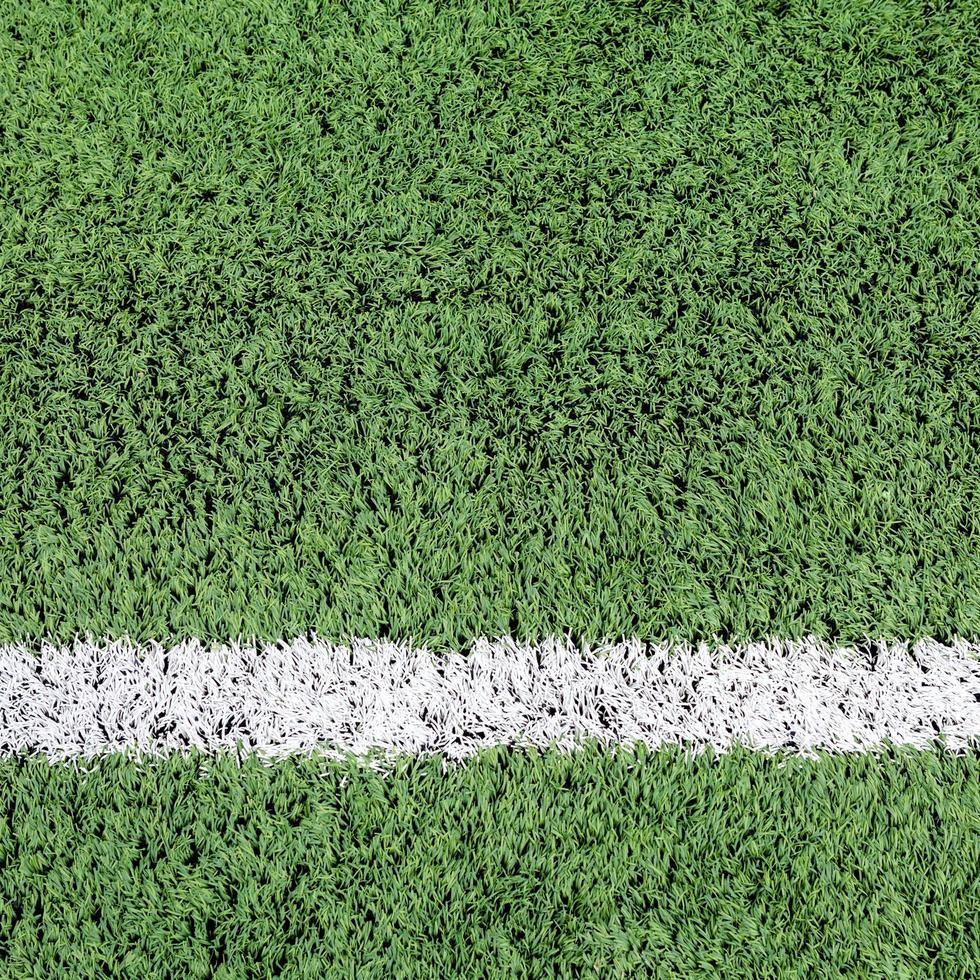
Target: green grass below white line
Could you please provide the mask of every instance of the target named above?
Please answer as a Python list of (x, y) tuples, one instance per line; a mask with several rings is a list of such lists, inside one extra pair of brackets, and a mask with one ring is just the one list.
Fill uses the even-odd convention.
[(292, 760), (273, 765), (197, 756), (136, 764), (110, 756), (81, 771), (37, 759), (0, 762), (0, 976), (19, 979), (111, 977), (121, 980), (232, 980), (254, 977), (420, 980), (578, 977), (677, 980), (839, 980), (970, 980), (980, 974), (980, 757), (910, 752), (800, 760), (739, 751), (723, 756), (644, 751), (634, 753), (591, 750), (569, 755), (495, 750), (444, 772), (437, 759), (407, 761), (383, 777), (352, 761)]

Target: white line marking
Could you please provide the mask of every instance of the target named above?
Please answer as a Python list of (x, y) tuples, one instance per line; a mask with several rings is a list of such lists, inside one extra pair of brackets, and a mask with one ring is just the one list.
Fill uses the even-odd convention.
[(86, 641), (37, 647), (0, 646), (0, 754), (41, 753), (53, 760), (90, 758), (113, 751), (160, 756), (194, 748), (210, 753), (246, 749), (269, 759), (292, 754), (440, 753), (457, 760), (493, 745), (555, 747), (569, 751), (588, 738), (607, 744), (675, 745), (724, 751), (736, 745), (800, 753), (869, 751), (890, 744), (928, 748), (942, 735), (948, 749), (961, 752), (980, 741), (980, 642), (871, 642), (858, 647), (833, 647), (816, 640), (767, 641), (736, 646), (648, 645), (636, 640), (582, 649), (560, 639), (529, 645), (507, 640), (478, 640), (466, 654), (435, 655), (420, 647), (374, 639), (338, 645), (315, 639), (297, 639), (277, 644), (206, 646), (193, 640), (170, 648), (119, 641)]

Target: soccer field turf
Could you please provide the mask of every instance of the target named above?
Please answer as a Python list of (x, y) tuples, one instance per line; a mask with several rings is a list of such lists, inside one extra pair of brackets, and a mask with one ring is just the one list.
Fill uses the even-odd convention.
[(876, 980), (975, 977), (980, 955), (976, 918), (980, 897), (980, 768), (976, 759), (921, 753), (784, 762), (748, 752), (694, 761), (673, 753), (512, 754), (500, 751), (444, 773), (437, 761), (411, 762), (384, 778), (358, 767), (294, 761), (271, 768), (228, 761), (175, 760), (143, 767), (111, 757), (84, 775), (40, 761), (0, 764), (4, 796), (0, 810), (0, 917), (7, 977), (340, 977), (393, 978), (440, 977), (759, 978), (861, 977)]
[[(0, 0), (0, 977), (349, 976), (975, 977), (980, 974), (980, 832), (976, 741), (980, 728), (980, 4), (846, 0), (693, 4), (671, 0), (383, 2)], [(379, 759), (307, 757), (317, 746)]]
[(2, 6), (3, 355), (0, 370), (0, 639), (127, 634), (138, 639), (392, 635), (460, 646), (483, 634), (678, 637), (977, 635), (980, 631), (980, 361), (977, 357), (980, 87), (976, 3), (947, 8), (869, 3), (703, 5), (605, 3), (452, 5), (233, 3), (85, 3)]

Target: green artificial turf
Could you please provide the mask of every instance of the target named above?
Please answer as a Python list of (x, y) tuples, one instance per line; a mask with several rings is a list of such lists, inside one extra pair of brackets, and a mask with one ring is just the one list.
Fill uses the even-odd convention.
[(826, 758), (817, 763), (747, 754), (691, 760), (674, 753), (545, 755), (497, 752), (443, 774), (437, 761), (410, 763), (387, 779), (356, 766), (305, 761), (265, 769), (259, 763), (208, 762), (204, 778), (194, 758), (145, 766), (110, 758), (85, 775), (38, 760), (0, 762), (0, 976), (24, 978), (334, 978), (578, 977), (861, 978), (868, 980), (966, 979), (980, 974), (980, 760), (929, 753)]
[(0, 0), (0, 641), (90, 632), (144, 638), (382, 634), (459, 645), (482, 633), (750, 637), (769, 634), (839, 637), (980, 634), (980, 307), (980, 6), (973, 0), (945, 4), (874, 2), (383, 2)]

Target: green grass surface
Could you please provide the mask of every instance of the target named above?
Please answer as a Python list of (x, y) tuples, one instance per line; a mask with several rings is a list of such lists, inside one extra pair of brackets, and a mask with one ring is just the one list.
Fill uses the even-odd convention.
[(974, 634), (980, 633), (980, 360), (977, 356), (980, 217), (980, 55), (978, 3), (751, 3), (605, 2), (301, 3), (252, 0), (1, 3), (0, 38), (0, 640), (89, 632), (143, 638), (383, 634), (460, 644), (481, 633), (679, 636)]
[(747, 753), (693, 762), (673, 753), (617, 758), (594, 751), (571, 757), (498, 753), (442, 775), (437, 761), (413, 764), (387, 779), (352, 766), (305, 762), (266, 769), (257, 764), (216, 763), (203, 779), (193, 759), (140, 768), (116, 758), (83, 775), (39, 761), (0, 763), (0, 976), (22, 978), (300, 977), (417, 978), (493, 977), (840, 978), (903, 980), (970, 978), (980, 974), (980, 761), (931, 753), (789, 762)]

